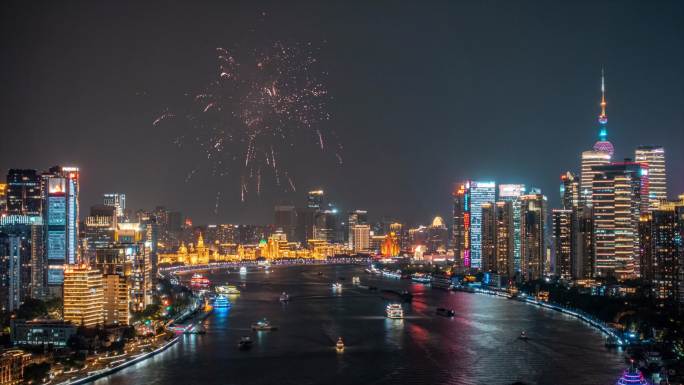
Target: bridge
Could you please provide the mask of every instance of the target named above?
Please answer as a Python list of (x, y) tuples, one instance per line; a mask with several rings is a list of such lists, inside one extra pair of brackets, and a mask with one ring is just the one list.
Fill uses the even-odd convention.
[(337, 257), (332, 257), (324, 259), (312, 259), (296, 258), (280, 259), (268, 261), (264, 260), (259, 261), (255, 260), (238, 261), (230, 262), (217, 262), (205, 264), (191, 265), (183, 265), (159, 267), (159, 273), (166, 274), (187, 273), (211, 270), (230, 269), (234, 269), (242, 267), (277, 266), (325, 265), (367, 265), (371, 263), (373, 259), (369, 256), (341, 256)]

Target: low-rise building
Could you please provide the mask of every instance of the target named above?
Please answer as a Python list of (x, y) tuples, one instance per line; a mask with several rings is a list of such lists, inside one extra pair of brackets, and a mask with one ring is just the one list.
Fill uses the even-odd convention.
[(76, 326), (72, 323), (59, 320), (33, 320), (29, 321), (23, 320), (12, 320), (10, 326), (11, 331), (9, 335), (14, 346), (38, 346), (45, 345), (57, 347), (65, 347), (70, 337), (76, 333)]

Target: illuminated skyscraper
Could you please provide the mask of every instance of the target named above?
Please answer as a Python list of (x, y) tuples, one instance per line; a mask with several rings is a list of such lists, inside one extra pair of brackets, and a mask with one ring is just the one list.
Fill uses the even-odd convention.
[(7, 184), (5, 183), (0, 183), (0, 215), (5, 214), (7, 211)]
[(368, 252), (370, 245), (370, 226), (366, 224), (357, 224), (352, 227), (353, 239), (353, 250), (358, 253), (363, 252)]
[[(650, 246), (650, 250), (642, 250), (644, 256), (649, 259), (643, 269), (643, 279), (652, 285), (654, 296), (657, 300), (674, 302), (681, 297), (681, 291), (684, 287), (681, 282), (682, 276), (682, 264), (684, 260), (684, 247), (682, 240), (684, 221), (684, 195), (680, 195), (680, 201), (670, 202), (662, 201), (657, 209), (653, 210), (649, 215), (642, 216), (641, 231), (641, 239), (651, 241), (642, 243), (642, 249)], [(649, 227), (642, 221), (650, 219)]]
[(640, 273), (638, 263), (640, 258), (638, 228), (641, 213), (648, 210), (648, 190), (646, 166), (633, 162), (621, 162), (603, 166), (596, 166), (592, 190), (594, 232), (595, 276), (615, 276), (620, 279), (628, 279), (637, 277)]
[(368, 212), (365, 210), (355, 210), (348, 213), (348, 220), (346, 225), (347, 231), (347, 235), (346, 240), (350, 248), (354, 249), (354, 233), (353, 229), (355, 225), (360, 224), (368, 224)]
[(6, 195), (6, 203), (8, 215), (27, 215), (31, 216), (40, 215), (41, 211), (41, 179), (34, 169), (10, 169), (7, 176)]
[(649, 196), (649, 205), (651, 209), (656, 209), (661, 201), (667, 200), (667, 182), (666, 171), (665, 152), (663, 146), (638, 146), (635, 152), (635, 162), (647, 164), (648, 168)]
[(494, 202), (496, 199), (496, 186), (494, 181), (472, 181), (470, 184), (470, 191), (471, 199), (470, 203), (471, 221), (471, 267), (477, 269), (481, 269), (482, 241), (482, 235), (481, 231), (482, 221), (482, 204), (489, 202)]
[(322, 209), (323, 207), (324, 191), (322, 190), (314, 190), (308, 192), (307, 205), (308, 208), (315, 209)]
[(79, 168), (55, 166), (46, 173), (42, 173), (42, 189), (43, 199), (44, 247), (47, 260), (47, 272), (48, 296), (61, 296), (61, 286), (63, 282), (63, 273), (66, 264), (76, 264), (78, 259), (79, 181)]
[(445, 252), (448, 241), (448, 230), (441, 217), (437, 216), (433, 220), (432, 224), (427, 228), (427, 251), (430, 253), (441, 252)]
[(275, 213), (274, 217), (275, 221), (275, 226), (276, 230), (280, 229), (286, 236), (288, 240), (292, 241), (296, 239), (297, 212), (294, 205), (276, 205), (275, 208)]
[(524, 280), (534, 280), (542, 278), (545, 269), (546, 249), (544, 231), (546, 220), (546, 197), (540, 194), (528, 194), (520, 197), (521, 203), (521, 275)]
[(482, 272), (497, 272), (496, 245), (496, 234), (495, 204), (492, 202), (486, 202), (481, 205), (482, 214), (481, 227), (481, 240), (482, 244), (481, 265)]
[(63, 297), (64, 304), (63, 311), (63, 317), (65, 321), (70, 321), (76, 325), (81, 325), (87, 327), (94, 327), (98, 325), (103, 325), (103, 277), (101, 272), (88, 266), (70, 265), (64, 270), (63, 279), (64, 292)]
[(572, 263), (574, 262), (573, 253), (573, 238), (572, 234), (573, 228), (573, 210), (559, 209), (552, 209), (552, 223), (555, 259), (555, 273), (563, 279), (568, 280), (572, 278)]
[(126, 195), (122, 193), (106, 193), (103, 197), (103, 204), (107, 206), (111, 206), (115, 208), (116, 212), (116, 215), (119, 220), (123, 219), (125, 215), (126, 205)]
[[(513, 232), (514, 230), (513, 239), (513, 257), (514, 255), (513, 266), (514, 272), (520, 271), (520, 202), (519, 197), (525, 194), (526, 188), (524, 184), (499, 184), (499, 201), (507, 201), (512, 203), (513, 215)], [(512, 277), (515, 273), (508, 275)]]
[(457, 267), (461, 270), (469, 269), (471, 265), (471, 252), (470, 235), (471, 231), (470, 192), (470, 181), (466, 181), (457, 184), (452, 196), (453, 200), (452, 233), (452, 239), (451, 243), (454, 250), (454, 256)]

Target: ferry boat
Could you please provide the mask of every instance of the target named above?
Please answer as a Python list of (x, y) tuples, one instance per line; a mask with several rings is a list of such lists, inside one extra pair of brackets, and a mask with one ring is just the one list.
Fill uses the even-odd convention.
[(338, 337), (338, 339), (336, 343), (336, 349), (338, 352), (342, 352), (343, 351), (345, 346), (343, 341), (342, 338), (343, 337)]
[(450, 290), (452, 287), (452, 282), (450, 277), (442, 275), (435, 275), (430, 278), (431, 282), (431, 287), (434, 288), (439, 289)]
[(402, 271), (398, 270), (394, 272), (387, 270), (382, 270), (382, 272), (381, 272), (383, 277), (398, 279), (401, 279), (401, 272)]
[(211, 283), (209, 279), (201, 275), (202, 274), (195, 273), (191, 278), (190, 284), (192, 288), (197, 289), (205, 289), (209, 287)]
[(238, 348), (241, 350), (247, 350), (251, 348), (253, 343), (253, 341), (250, 336), (243, 336), (238, 343)]
[(243, 275), (247, 274), (247, 268), (245, 266), (241, 266), (239, 270), (239, 274)]
[(241, 293), (240, 292), (235, 286), (231, 285), (223, 285), (221, 286), (217, 286), (215, 287), (215, 291), (219, 294), (233, 295), (237, 295)]
[(353, 276), (352, 279), (352, 283), (355, 285), (359, 285), (361, 281), (360, 282), (360, 277), (356, 276)]
[(411, 277), (412, 281), (415, 282), (425, 284), (430, 284), (431, 282), (431, 278), (429, 275), (422, 273), (413, 273)]
[(261, 320), (256, 322), (251, 325), (251, 329), (257, 331), (270, 331), (277, 330), (277, 328), (271, 325), (269, 321), (268, 322), (265, 318)]
[(282, 293), (279, 298), (279, 301), (285, 303), (283, 302), (288, 302), (290, 297), (289, 296), (286, 292), (282, 292)]
[(332, 289), (336, 291), (341, 291), (342, 289), (342, 284), (338, 282), (336, 282), (332, 284)]
[(644, 377), (642, 373), (632, 365), (629, 369), (625, 370), (621, 378), (617, 381), (616, 385), (649, 385), (649, 383)]
[(227, 297), (223, 295), (219, 295), (214, 299), (213, 306), (215, 308), (227, 308), (231, 307), (231, 304)]
[(386, 308), (386, 314), (388, 318), (393, 319), (402, 319), (403, 317), (403, 309), (401, 305), (399, 304), (388, 304)]

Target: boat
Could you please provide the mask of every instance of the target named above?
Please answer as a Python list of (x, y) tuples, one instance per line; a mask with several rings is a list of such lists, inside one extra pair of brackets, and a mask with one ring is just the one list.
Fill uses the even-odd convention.
[(208, 278), (205, 277), (200, 274), (196, 273), (195, 272), (191, 278), (190, 284), (193, 289), (207, 289), (210, 285), (211, 283)]
[(261, 331), (270, 331), (277, 330), (277, 328), (271, 325), (269, 321), (267, 321), (266, 318), (263, 319), (252, 324), (251, 327), (252, 330)]
[(628, 369), (624, 371), (623, 375), (617, 381), (616, 385), (648, 385), (649, 383), (644, 377), (644, 376), (639, 370), (635, 368), (633, 364)]
[(437, 289), (450, 290), (452, 287), (452, 282), (450, 277), (443, 275), (435, 275), (430, 278), (431, 287)]
[(402, 271), (398, 270), (394, 272), (387, 270), (382, 270), (381, 272), (382, 276), (390, 278), (399, 279), (401, 279), (401, 272)]
[(342, 284), (338, 282), (336, 282), (332, 284), (332, 289), (338, 291), (342, 290)]
[(220, 286), (216, 286), (215, 289), (216, 293), (226, 295), (236, 295), (240, 294), (240, 292), (235, 286), (229, 285), (224, 285)]
[(238, 343), (238, 348), (241, 350), (247, 350), (251, 348), (253, 344), (253, 341), (250, 336), (243, 336)]
[(223, 295), (217, 295), (213, 302), (213, 307), (216, 308), (227, 308), (231, 307), (231, 304), (227, 297)]
[(528, 336), (526, 332), (526, 331), (523, 330), (520, 334), (519, 339), (524, 340), (528, 340), (529, 337)]
[(359, 285), (360, 283), (360, 277), (356, 276), (353, 276), (352, 279), (352, 283), (355, 285)]
[(442, 316), (448, 317), (452, 317), (455, 315), (455, 311), (451, 309), (443, 308), (437, 308), (436, 310), (436, 314)]
[(336, 350), (339, 352), (343, 351), (345, 346), (343, 341), (342, 338), (343, 337), (338, 337), (338, 339), (336, 343)]
[(430, 284), (431, 282), (431, 278), (429, 275), (422, 273), (415, 273), (411, 275), (411, 280), (414, 282), (425, 284)]
[(289, 300), (289, 296), (286, 292), (282, 292), (282, 293), (279, 298), (280, 302), (288, 302)]
[(239, 274), (243, 275), (246, 274), (247, 274), (247, 268), (245, 266), (241, 266), (239, 270)]
[(393, 319), (402, 319), (403, 317), (403, 309), (401, 305), (402, 304), (398, 304), (394, 303), (395, 304), (391, 304), (387, 305), (386, 310), (386, 314), (388, 318)]

